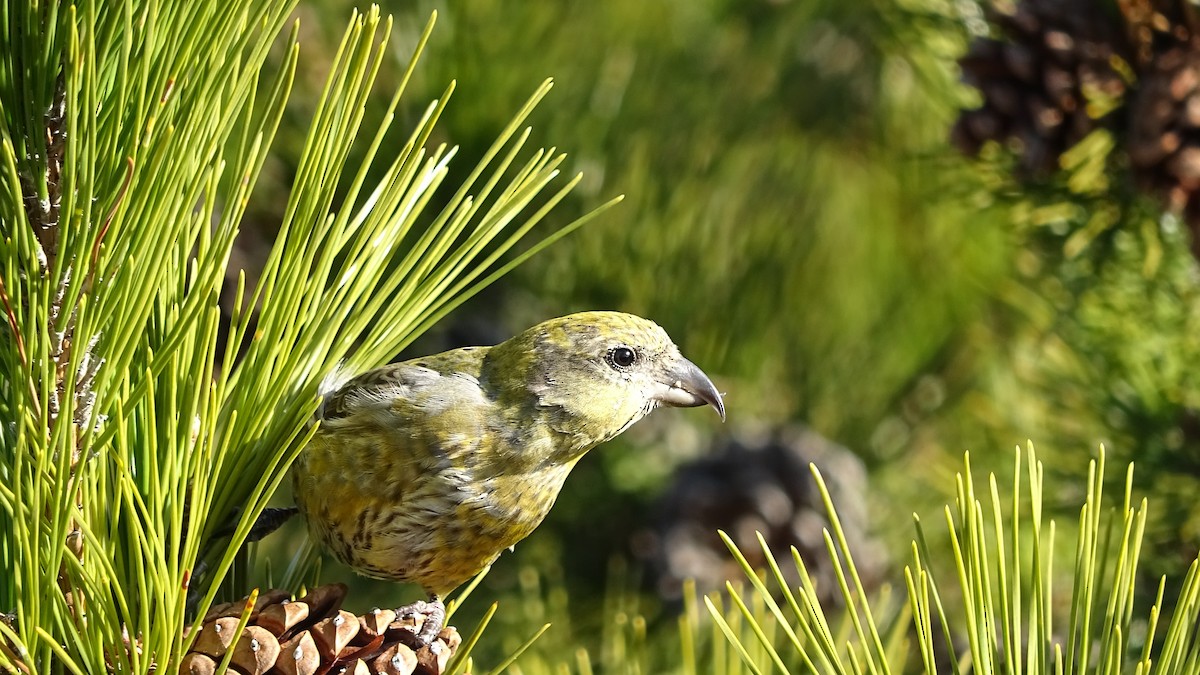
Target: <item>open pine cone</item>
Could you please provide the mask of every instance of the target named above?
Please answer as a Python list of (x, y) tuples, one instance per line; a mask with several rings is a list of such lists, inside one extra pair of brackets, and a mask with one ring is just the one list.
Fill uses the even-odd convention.
[(1192, 230), (1194, 251), (1200, 251), (1200, 40), (1193, 11), (1185, 4), (1161, 1), (1137, 3), (1127, 12), (1141, 46), (1139, 90), (1132, 106), (1131, 121), (1126, 146), (1133, 172), (1142, 188), (1160, 197), (1167, 209), (1182, 216)]
[[(680, 600), (684, 579), (692, 579), (702, 594), (722, 588), (727, 580), (743, 576), (716, 532), (724, 529), (753, 567), (766, 569), (766, 560), (756, 538), (759, 532), (778, 556), (794, 547), (802, 554), (818, 587), (822, 603), (839, 603), (838, 583), (828, 562), (823, 532), (828, 525), (821, 496), (808, 464), (818, 465), (838, 505), (843, 529), (855, 552), (857, 570), (868, 587), (879, 583), (887, 561), (880, 543), (870, 535), (865, 511), (869, 487), (864, 463), (854, 453), (805, 427), (776, 429), (767, 437), (744, 436), (727, 439), (704, 457), (680, 467), (656, 507), (654, 529), (637, 534), (634, 543), (637, 554), (647, 562), (660, 598), (673, 602)], [(800, 581), (793, 565), (781, 565), (792, 587)]]
[(233, 645), (235, 632), (247, 600), (215, 606), (206, 615), (200, 633), (178, 668), (181, 675), (208, 675), (214, 672), (233, 644), (230, 669), (244, 675), (259, 675), (269, 672), (284, 675), (352, 674), (441, 675), (461, 642), (458, 632), (454, 627), (446, 627), (432, 644), (422, 647), (416, 639), (423, 617), (397, 617), (395, 611), (375, 609), (358, 617), (340, 608), (348, 588), (343, 583), (317, 587), (303, 598), (293, 601), (285, 591), (273, 590), (260, 594), (240, 639)]
[(1200, 12), (1187, 0), (1016, 0), (992, 0), (985, 11), (996, 36), (974, 40), (960, 62), (964, 80), (981, 91), (984, 101), (980, 108), (962, 111), (952, 131), (952, 141), (966, 154), (976, 155), (987, 141), (1006, 142), (1019, 157), (1019, 172), (1027, 176), (1055, 171), (1062, 154), (1096, 128), (1107, 127), (1122, 139), (1130, 170), (1140, 189), (1160, 200), (1166, 209), (1181, 216), (1192, 231), (1194, 253), (1200, 257)]
[[(981, 108), (962, 112), (952, 131), (952, 140), (965, 154), (976, 155), (987, 141), (1007, 142), (1019, 157), (1019, 167), (1026, 175), (1050, 173), (1058, 167), (1059, 156), (1108, 120), (1089, 104), (1100, 99), (1115, 100), (1125, 95), (1126, 83), (1114, 64), (1127, 60), (1128, 48), (1115, 19), (1093, 0), (1023, 0), (1014, 6), (991, 5), (987, 9), (988, 21), (999, 31), (999, 37), (975, 39), (959, 62), (966, 82), (978, 88), (985, 99)], [(1102, 106), (1098, 109), (1106, 111), (1113, 106)]]

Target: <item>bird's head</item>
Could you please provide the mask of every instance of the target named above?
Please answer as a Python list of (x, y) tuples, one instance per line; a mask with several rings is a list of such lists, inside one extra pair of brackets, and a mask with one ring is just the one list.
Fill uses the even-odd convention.
[(570, 444), (577, 453), (616, 436), (658, 406), (687, 407), (711, 405), (724, 420), (725, 414), (722, 397), (705, 373), (683, 356), (664, 330), (649, 320), (623, 313), (598, 311), (574, 314), (542, 322), (492, 349), (493, 366), (524, 374), (521, 395), (532, 401), (546, 422), (558, 433), (574, 440)]

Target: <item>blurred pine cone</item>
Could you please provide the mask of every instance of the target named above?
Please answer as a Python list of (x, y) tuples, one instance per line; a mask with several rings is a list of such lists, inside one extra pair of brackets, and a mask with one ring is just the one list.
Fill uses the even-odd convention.
[(1019, 157), (1019, 168), (1024, 175), (1043, 174), (1056, 170), (1060, 155), (1109, 120), (1113, 102), (1125, 95), (1127, 85), (1116, 66), (1127, 59), (1129, 48), (1116, 18), (1093, 0), (1022, 0), (1014, 6), (987, 6), (986, 16), (999, 36), (975, 39), (959, 62), (966, 82), (979, 89), (985, 100), (980, 108), (963, 111), (952, 129), (952, 140), (965, 154), (976, 155), (987, 141), (1007, 142)]
[(1194, 13), (1185, 0), (1171, 2), (1143, 0), (1126, 10), (1141, 56), (1138, 92), (1131, 108), (1131, 120), (1126, 146), (1135, 178), (1143, 188), (1158, 196), (1169, 210), (1182, 216), (1192, 230), (1194, 251), (1200, 250), (1200, 131), (1200, 38), (1197, 34)]
[(679, 600), (682, 579), (694, 579), (701, 594), (724, 587), (725, 580), (742, 578), (741, 571), (716, 533), (719, 528), (727, 533), (754, 567), (767, 567), (755, 533), (762, 533), (793, 588), (800, 579), (787, 551), (793, 545), (801, 552), (823, 602), (841, 602), (824, 543), (823, 531), (827, 526), (824, 507), (808, 464), (814, 463), (821, 471), (835, 503), (861, 577), (868, 586), (876, 584), (887, 564), (883, 548), (868, 535), (867, 507), (868, 481), (864, 465), (854, 453), (805, 428), (778, 430), (768, 439), (740, 438), (728, 440), (714, 454), (679, 468), (656, 509), (654, 531), (640, 534), (634, 543), (638, 554), (648, 562), (660, 596), (671, 601)]
[[(274, 590), (260, 594), (241, 638), (234, 647), (230, 663), (232, 670), (243, 675), (259, 675), (268, 671), (285, 675), (313, 675), (317, 673), (441, 675), (462, 639), (453, 627), (446, 627), (432, 644), (422, 647), (416, 639), (422, 617), (397, 617), (394, 611), (376, 609), (358, 617), (340, 608), (348, 588), (343, 583), (317, 587), (302, 599), (292, 601), (286, 592)], [(214, 672), (230, 648), (246, 600), (214, 606), (205, 617), (201, 631), (178, 668), (181, 675), (208, 675)]]
[(976, 155), (987, 141), (1007, 142), (1019, 157), (1019, 171), (1026, 176), (1055, 171), (1063, 153), (1094, 130), (1106, 126), (1122, 139), (1129, 166), (1137, 185), (1184, 219), (1192, 231), (1194, 252), (1200, 257), (1200, 20), (1189, 0), (1021, 0), (1012, 5), (995, 3), (985, 10), (996, 37), (976, 38), (960, 61), (964, 80), (981, 90), (984, 101), (980, 108), (962, 111), (952, 130), (952, 140), (966, 154)]

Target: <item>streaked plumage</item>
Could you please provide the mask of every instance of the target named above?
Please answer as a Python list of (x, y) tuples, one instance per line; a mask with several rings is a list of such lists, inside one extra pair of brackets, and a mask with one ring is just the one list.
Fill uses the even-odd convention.
[(684, 406), (711, 405), (724, 417), (722, 399), (707, 377), (684, 358), (662, 328), (645, 319), (614, 312), (589, 312), (548, 320), (494, 347), (463, 348), (376, 369), (332, 388), (322, 407), (320, 430), (294, 466), (295, 497), (314, 537), (343, 562), (369, 576), (419, 584), (436, 598), (448, 593), (495, 560), (499, 553), (529, 535), (545, 517), (574, 464), (591, 448), (618, 435), (659, 405)]

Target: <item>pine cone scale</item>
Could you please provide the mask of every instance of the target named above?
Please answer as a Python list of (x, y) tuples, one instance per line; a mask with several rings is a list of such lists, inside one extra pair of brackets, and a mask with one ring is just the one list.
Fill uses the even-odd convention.
[(376, 609), (359, 616), (340, 608), (347, 592), (346, 585), (332, 584), (316, 588), (303, 598), (292, 600), (287, 592), (271, 591), (261, 594), (239, 639), (234, 638), (246, 600), (215, 606), (206, 616), (193, 647), (180, 663), (179, 673), (190, 675), (210, 675), (232, 647), (231, 669), (243, 675), (262, 675), (269, 672), (284, 675), (319, 675), (325, 673), (399, 673), (406, 675), (441, 675), (462, 640), (454, 627), (446, 627), (430, 645), (421, 645), (417, 637), (422, 617), (397, 618), (395, 611)]

